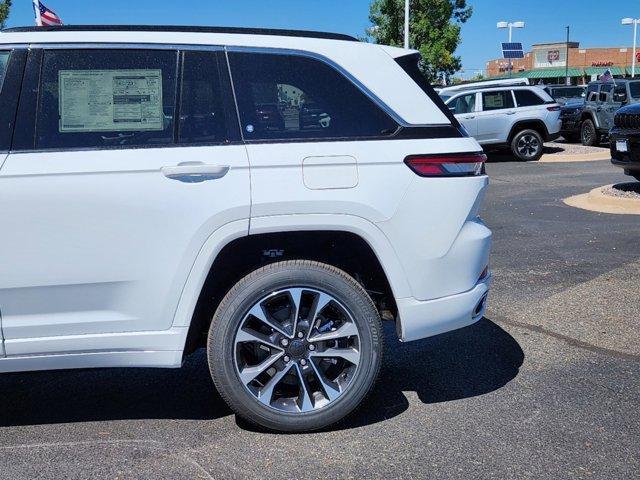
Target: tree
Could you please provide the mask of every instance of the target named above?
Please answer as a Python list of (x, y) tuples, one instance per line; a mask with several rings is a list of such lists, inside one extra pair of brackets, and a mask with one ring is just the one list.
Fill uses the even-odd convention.
[[(453, 54), (460, 43), (461, 26), (472, 16), (473, 7), (467, 5), (467, 0), (410, 0), (410, 47), (420, 51), (422, 58), (420, 68), (429, 81), (433, 82), (443, 77), (449, 77), (461, 68), (461, 58)], [(404, 46), (404, 0), (375, 0), (371, 3), (369, 18), (373, 26), (367, 30), (367, 38), (376, 43), (394, 46)]]
[(10, 7), (11, 9), (12, 0), (4, 0), (0, 5), (0, 28), (4, 28), (5, 27), (5, 23), (9, 15)]

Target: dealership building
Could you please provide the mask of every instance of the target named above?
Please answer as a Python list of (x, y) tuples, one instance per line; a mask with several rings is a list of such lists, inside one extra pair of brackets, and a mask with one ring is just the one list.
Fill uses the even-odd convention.
[[(596, 79), (609, 68), (613, 76), (619, 78), (631, 75), (632, 65), (633, 49), (627, 47), (605, 48), (580, 48), (579, 42), (561, 42), (555, 43), (534, 44), (530, 52), (524, 53), (524, 58), (512, 60), (511, 69), (511, 77), (529, 78), (532, 83), (543, 83), (547, 84), (560, 83), (564, 84), (566, 75), (570, 76), (572, 84), (584, 84)], [(491, 78), (508, 78), (510, 68), (508, 60), (501, 58), (487, 62), (486, 66), (487, 76)], [(640, 51), (636, 60), (636, 73), (640, 78)]]

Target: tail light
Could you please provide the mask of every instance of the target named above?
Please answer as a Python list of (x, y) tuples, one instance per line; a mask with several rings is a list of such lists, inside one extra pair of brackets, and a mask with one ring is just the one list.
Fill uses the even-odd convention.
[(424, 177), (450, 177), (473, 176), (481, 175), (483, 172), (483, 166), (487, 159), (486, 155), (482, 153), (464, 153), (460, 154), (430, 155), (411, 155), (404, 160), (408, 167), (418, 175)]
[(548, 106), (547, 109), (549, 111), (557, 111), (561, 110), (561, 107), (558, 105)]

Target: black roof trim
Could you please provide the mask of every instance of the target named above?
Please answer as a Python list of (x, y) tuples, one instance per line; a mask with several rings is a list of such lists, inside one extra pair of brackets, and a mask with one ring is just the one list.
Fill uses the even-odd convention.
[(338, 40), (357, 42), (359, 40), (352, 36), (334, 33), (298, 30), (255, 28), (231, 27), (197, 26), (172, 26), (132, 25), (64, 25), (62, 26), (24, 27), (15, 27), (2, 30), (4, 32), (64, 32), (99, 31), (104, 32), (111, 31), (134, 32), (153, 32), (216, 33), (277, 36), (299, 37)]

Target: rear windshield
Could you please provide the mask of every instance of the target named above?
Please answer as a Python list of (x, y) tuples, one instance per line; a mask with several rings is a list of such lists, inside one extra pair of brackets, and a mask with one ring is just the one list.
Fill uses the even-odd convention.
[(6, 72), (8, 60), (10, 55), (10, 52), (1, 52), (0, 50), (0, 90), (2, 87)]
[(446, 116), (454, 127), (461, 128), (458, 122), (454, 117), (452, 112), (447, 108), (442, 98), (440, 97), (426, 80), (419, 68), (420, 55), (416, 53), (398, 58), (395, 60), (403, 69), (425, 93), (432, 101)]

